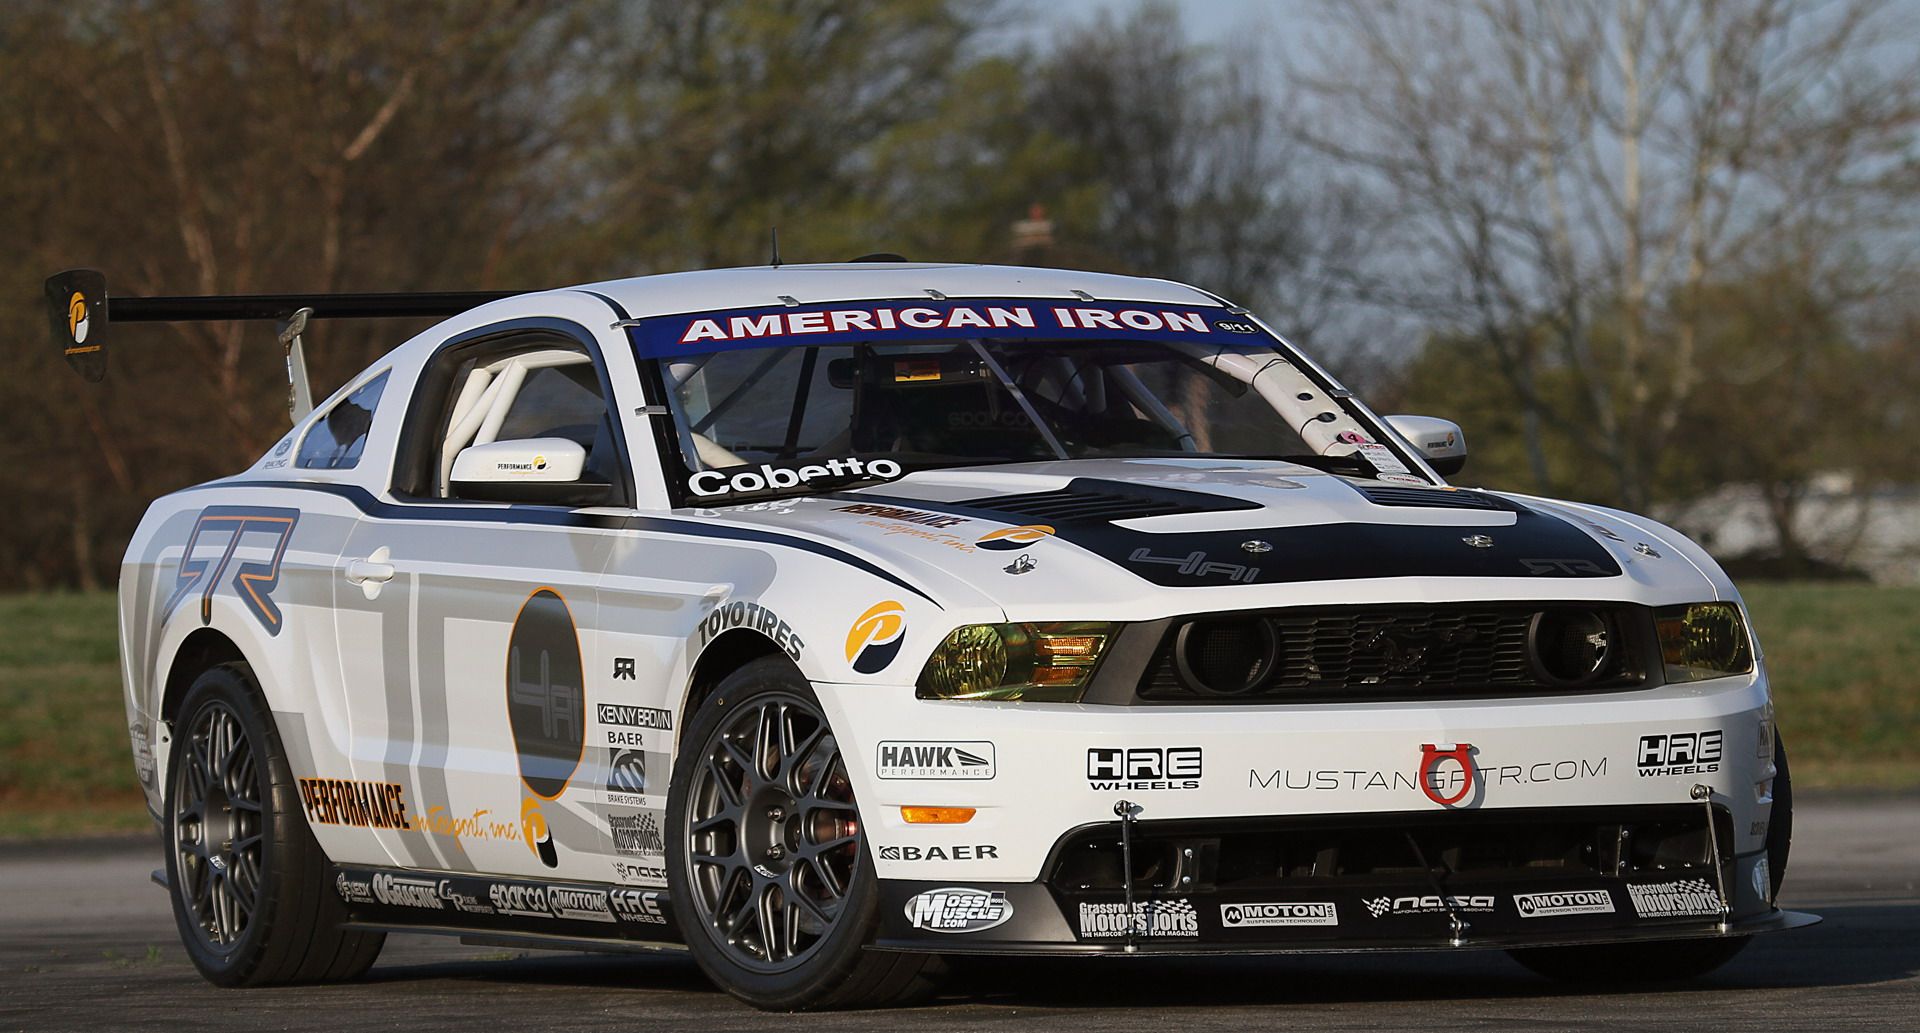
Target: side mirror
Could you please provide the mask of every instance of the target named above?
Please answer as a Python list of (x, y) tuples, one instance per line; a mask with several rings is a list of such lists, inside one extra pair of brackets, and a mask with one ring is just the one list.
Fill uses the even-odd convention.
[(450, 480), (454, 497), (470, 500), (580, 506), (604, 505), (612, 499), (613, 485), (583, 474), (588, 450), (573, 440), (552, 437), (499, 441), (467, 447), (456, 455)]
[(1464, 433), (1459, 426), (1451, 421), (1434, 417), (1414, 415), (1390, 415), (1384, 418), (1389, 427), (1407, 441), (1440, 475), (1449, 476), (1459, 473), (1466, 465), (1467, 451)]

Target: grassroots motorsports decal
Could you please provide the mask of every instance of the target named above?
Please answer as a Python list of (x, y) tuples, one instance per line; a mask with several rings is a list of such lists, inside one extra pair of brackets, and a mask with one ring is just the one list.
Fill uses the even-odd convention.
[(1723, 912), (1720, 898), (1714, 887), (1703, 879), (1694, 878), (1670, 882), (1646, 885), (1629, 885), (1628, 890), (1635, 912), (1641, 918), (1689, 917), (1719, 917)]
[[(1038, 301), (1032, 299), (853, 303), (787, 306), (648, 318), (628, 329), (630, 340), (640, 358), (653, 359), (778, 344), (803, 346), (903, 340), (971, 338), (1018, 339), (1187, 340), (1228, 337), (1214, 322), (1223, 310), (1204, 306), (1170, 306), (1158, 304)], [(910, 369), (897, 375), (914, 378)]]
[(1117, 938), (1131, 935), (1155, 938), (1195, 937), (1199, 935), (1197, 914), (1192, 902), (1185, 900), (1134, 902), (1130, 911), (1126, 903), (1079, 903), (1079, 931), (1083, 938)]

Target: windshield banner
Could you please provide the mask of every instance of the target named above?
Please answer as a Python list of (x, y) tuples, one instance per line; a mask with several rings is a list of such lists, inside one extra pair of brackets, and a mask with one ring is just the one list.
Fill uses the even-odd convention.
[(649, 317), (627, 331), (639, 357), (660, 359), (725, 350), (782, 346), (843, 345), (877, 341), (971, 338), (1006, 339), (1109, 339), (1165, 341), (1260, 335), (1259, 326), (1222, 308), (1136, 303), (1107, 303), (1039, 299), (993, 300), (971, 299), (959, 301), (849, 302)]

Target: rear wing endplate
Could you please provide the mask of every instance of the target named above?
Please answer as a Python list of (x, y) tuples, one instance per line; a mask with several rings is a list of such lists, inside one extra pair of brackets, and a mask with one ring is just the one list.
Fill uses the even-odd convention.
[(310, 405), (299, 338), (308, 320), (343, 318), (447, 317), (486, 303), (524, 293), (520, 291), (474, 291), (402, 293), (355, 293), (130, 297), (109, 297), (105, 276), (97, 270), (77, 269), (57, 273), (45, 281), (50, 337), (69, 365), (89, 382), (105, 379), (110, 326), (115, 323), (256, 320), (278, 321), (278, 337), (287, 354), (290, 389), (296, 421)]

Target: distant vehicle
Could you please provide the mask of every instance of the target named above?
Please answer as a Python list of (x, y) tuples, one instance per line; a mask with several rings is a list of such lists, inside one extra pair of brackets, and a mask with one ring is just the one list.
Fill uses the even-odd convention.
[[(147, 319), (279, 318), (293, 376), (296, 426), (245, 471), (156, 500), (128, 546), (119, 595), (127, 709), (135, 762), (166, 845), (165, 877), (188, 953), (215, 984), (256, 985), (357, 977), (393, 930), (453, 933), (490, 943), (611, 950), (686, 948), (718, 986), (763, 1009), (885, 1004), (925, 992), (944, 954), (1182, 954), (1497, 948), (1554, 977), (1662, 979), (1714, 970), (1756, 934), (1818, 921), (1774, 906), (1788, 857), (1791, 788), (1763, 665), (1736, 590), (1704, 551), (1663, 525), (1600, 507), (1447, 486), (1467, 455), (1461, 429), (1439, 418), (1379, 416), (1245, 309), (1171, 282), (1070, 271), (879, 261), (667, 274), (534, 293), (110, 299), (98, 273), (66, 272), (48, 281), (55, 340), (83, 374), (103, 375), (110, 323)], [(447, 315), (310, 407), (298, 347), (306, 318)]]

